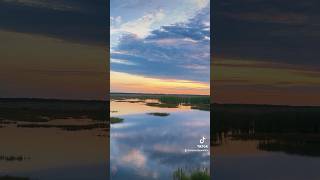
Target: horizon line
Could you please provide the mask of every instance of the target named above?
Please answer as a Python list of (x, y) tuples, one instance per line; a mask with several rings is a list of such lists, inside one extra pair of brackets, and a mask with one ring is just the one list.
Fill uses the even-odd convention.
[[(46, 98), (41, 98), (23, 97), (0, 97), (0, 100), (42, 100), (51, 101), (49, 100), (56, 101), (85, 101), (90, 102), (88, 101), (105, 102), (110, 101), (110, 99), (103, 99), (105, 100), (99, 99), (72, 99)], [(248, 103), (228, 103), (210, 102), (211, 105), (233, 105), (252, 106), (271, 106), (290, 107), (302, 107), (300, 108), (307, 107), (320, 108), (320, 105), (298, 105), (280, 104), (275, 104), (253, 103), (252, 104)], [(151, 95), (176, 95), (174, 94), (148, 94)], [(144, 94), (142, 93), (117, 93), (119, 94)], [(202, 95), (192, 95), (195, 96), (204, 96)], [(117, 94), (114, 92), (113, 92), (109, 94)], [(182, 94), (175, 94), (178, 95), (184, 95)], [(148, 93), (143, 93), (146, 94)]]
[(110, 94), (139, 94), (154, 95), (183, 95), (198, 96), (210, 96), (210, 94), (181, 94), (167, 93), (169, 94), (163, 93), (147, 93), (131, 92), (110, 92)]

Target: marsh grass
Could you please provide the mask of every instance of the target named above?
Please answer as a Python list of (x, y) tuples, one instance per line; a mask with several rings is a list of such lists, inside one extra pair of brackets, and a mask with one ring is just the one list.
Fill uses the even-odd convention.
[(194, 104), (196, 105), (192, 105), (191, 108), (191, 109), (195, 109), (205, 111), (210, 111), (210, 104)]
[(147, 106), (157, 107), (164, 108), (178, 108), (178, 104), (169, 104), (155, 103), (146, 103)]
[(28, 157), (20, 155), (16, 156), (10, 155), (11, 156), (5, 155), (0, 155), (0, 161), (12, 162), (15, 161), (22, 162), (20, 161), (30, 160), (30, 157)]
[(156, 116), (165, 117), (171, 115), (168, 113), (154, 112), (152, 113), (148, 113), (146, 114)]
[(150, 106), (164, 108), (178, 108), (179, 105), (184, 105), (191, 106), (192, 109), (195, 109), (209, 111), (210, 109), (210, 97), (208, 96), (196, 95), (176, 95), (156, 94), (137, 94), (131, 93), (133, 94), (127, 93), (112, 93), (110, 98), (119, 102), (127, 102), (126, 98), (127, 99), (134, 98), (142, 100), (136, 102), (142, 102), (143, 100), (150, 99), (155, 99), (159, 101), (159, 103), (146, 103), (147, 106)]
[(15, 121), (34, 122), (47, 122), (53, 119), (78, 118), (88, 118), (93, 120), (102, 121), (106, 121), (107, 119), (109, 104), (107, 101), (93, 101), (71, 100), (42, 99), (0, 99), (0, 121), (7, 120)]
[(123, 118), (113, 117), (111, 117), (110, 120), (111, 124), (120, 123), (121, 123), (125, 120)]
[(127, 100), (115, 100), (115, 102), (122, 102), (135, 103), (142, 103), (146, 101), (142, 100), (129, 100), (125, 99)]
[(290, 133), (313, 134), (320, 134), (320, 107), (303, 107), (283, 106), (261, 105), (233, 105), (213, 104), (212, 118), (213, 128), (211, 132), (219, 133), (222, 132), (241, 132), (241, 134), (248, 134), (253, 133), (258, 134), (265, 133), (273, 134), (271, 133), (286, 134)]
[(243, 140), (247, 141), (256, 140), (258, 141), (257, 149), (265, 151), (279, 152), (283, 152), (287, 154), (294, 154), (320, 157), (320, 107), (303, 107), (264, 105), (260, 105), (214, 104), (212, 113), (212, 126), (211, 133), (212, 145), (223, 145), (224, 139), (225, 138), (232, 140)]
[(146, 103), (146, 105), (151, 106), (169, 108), (178, 108), (179, 105), (182, 105), (191, 106), (191, 109), (196, 109), (200, 110), (209, 111), (210, 109), (210, 101), (209, 96), (186, 96), (188, 95), (182, 96), (171, 96), (165, 95), (167, 96), (159, 96), (154, 98), (158, 99), (160, 103)]
[(208, 172), (209, 171), (205, 169), (203, 170), (192, 170), (190, 171), (184, 170), (181, 168), (180, 168), (173, 172), (173, 180), (210, 180), (210, 176)]
[(96, 124), (79, 125), (61, 125), (43, 124), (18, 124), (17, 127), (20, 128), (57, 128), (68, 131), (72, 131), (87, 130), (103, 128), (107, 129), (108, 127), (107, 123), (94, 123)]
[(165, 96), (161, 96), (157, 98), (160, 102), (170, 104), (190, 104), (188, 105), (197, 104), (210, 104), (210, 100), (209, 96), (197, 96), (193, 95), (187, 96), (189, 95), (179, 96), (171, 96), (167, 95)]

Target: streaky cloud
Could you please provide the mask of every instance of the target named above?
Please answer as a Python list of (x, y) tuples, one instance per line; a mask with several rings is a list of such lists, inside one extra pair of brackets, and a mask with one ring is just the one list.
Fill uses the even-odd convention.
[(111, 69), (116, 71), (148, 76), (155, 77), (182, 79), (187, 79), (204, 82), (209, 82), (210, 74), (210, 12), (209, 5), (199, 11), (195, 16), (191, 18), (186, 22), (163, 26), (161, 28), (154, 30), (147, 36), (143, 38), (131, 33), (123, 34), (118, 45), (114, 49), (115, 53), (111, 52), (111, 58), (127, 60), (127, 61), (140, 65), (136, 66), (123, 66), (115, 63), (111, 64)]
[(7, 0), (3, 1), (0, 1), (0, 29), (8, 31), (40, 35), (57, 38), (62, 40), (84, 44), (92, 45), (107, 46), (108, 30), (107, 5), (106, 1), (100, 0), (58, 0), (54, 1), (44, 0), (43, 1), (37, 0)]

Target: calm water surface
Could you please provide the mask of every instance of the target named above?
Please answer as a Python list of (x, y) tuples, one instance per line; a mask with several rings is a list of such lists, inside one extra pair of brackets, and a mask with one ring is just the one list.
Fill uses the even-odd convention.
[(213, 172), (213, 179), (218, 180), (229, 180), (233, 179), (240, 180), (320, 180), (320, 156), (313, 156), (303, 155), (304, 151), (294, 154), (288, 153), (280, 147), (272, 146), (277, 151), (268, 150), (268, 151), (258, 148), (260, 142), (256, 140), (237, 140), (230, 137), (224, 139), (221, 145), (212, 147), (213, 157), (214, 155)]
[[(107, 172), (108, 140), (107, 131), (99, 129), (68, 131), (57, 128), (18, 128), (16, 124), (2, 124), (2, 128), (0, 128), (0, 143), (1, 141), (0, 155), (4, 158), (0, 159), (0, 176), (8, 175), (12, 176), (27, 177), (31, 179), (48, 180), (68, 180), (72, 179), (83, 180), (93, 179), (98, 180), (104, 180), (108, 178)], [(37, 123), (38, 124), (65, 125), (83, 125), (96, 123), (89, 119), (57, 119), (49, 122)], [(8, 159), (3, 157), (24, 157), (22, 159)], [(11, 122), (21, 124), (31, 124), (28, 122)]]
[[(144, 102), (123, 102), (111, 101), (111, 116), (124, 118), (124, 122), (111, 125), (110, 143), (111, 163), (111, 179), (115, 180), (132, 179), (130, 180), (157, 179), (162, 179), (167, 180), (171, 179), (174, 171), (180, 168), (192, 170), (201, 168), (205, 168), (209, 169), (210, 159), (210, 152), (185, 152), (186, 147), (194, 149), (202, 137), (207, 137), (205, 144), (209, 145), (210, 129), (210, 116), (209, 111), (194, 110), (186, 106), (181, 106), (178, 108), (163, 108), (146, 106)], [(164, 117), (150, 115), (151, 112), (163, 112), (171, 114)]]

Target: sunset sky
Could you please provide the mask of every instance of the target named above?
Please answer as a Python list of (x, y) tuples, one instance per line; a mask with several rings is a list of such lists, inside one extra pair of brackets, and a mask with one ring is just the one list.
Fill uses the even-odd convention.
[(210, 70), (210, 8), (209, 0), (172, 0), (168, 1), (152, 0), (111, 0), (110, 3), (111, 12), (110, 17), (111, 33), (110, 42), (111, 48), (110, 52), (111, 58), (111, 92), (129, 92), (179, 94), (209, 94)]
[[(209, 50), (210, 9), (208, 0), (173, 0), (169, 1), (151, 0), (111, 0), (110, 40), (108, 38), (108, 21), (106, 0), (5, 0), (0, 2), (0, 97), (28, 97), (82, 99), (103, 99), (108, 92), (107, 81), (108, 41), (110, 41), (111, 88), (112, 92), (134, 92), (204, 94), (209, 94), (210, 55)], [(212, 37), (211, 41), (213, 50), (212, 59), (211, 82), (214, 102), (223, 103), (247, 103), (303, 105), (320, 105), (320, 60), (319, 44), (320, 40), (319, 11), (319, 1), (315, 0), (300, 1), (296, 0), (242, 0), (223, 0), (212, 3)]]
[(304, 105), (320, 105), (320, 54), (319, 50), (320, 34), (320, 29), (319, 22), (320, 14), (318, 9), (320, 1), (314, 0), (308, 0), (304, 1), (294, 0), (244, 0), (240, 1), (236, 0), (224, 0), (222, 1), (215, 1), (214, 5), (213, 30), (215, 38), (213, 41), (213, 60), (211, 73), (212, 77), (213, 93), (213, 101), (217, 103), (238, 103), (261, 104)]
[(2, 0), (0, 5), (0, 98), (15, 98), (19, 97), (36, 98), (82, 99), (105, 99), (108, 90), (107, 83), (107, 37), (108, 29), (106, 1), (100, 0)]

